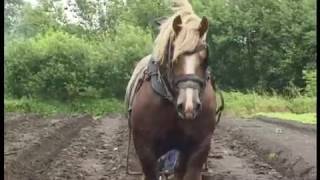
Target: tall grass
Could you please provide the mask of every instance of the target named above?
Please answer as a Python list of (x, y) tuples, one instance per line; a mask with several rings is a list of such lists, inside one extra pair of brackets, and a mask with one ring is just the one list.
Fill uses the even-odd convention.
[(119, 100), (110, 98), (110, 99), (80, 99), (69, 102), (65, 102), (63, 103), (59, 101), (49, 100), (33, 99), (27, 98), (15, 99), (5, 98), (5, 112), (15, 112), (30, 113), (34, 113), (46, 116), (50, 116), (58, 114), (85, 114), (83, 113), (89, 114), (93, 116), (102, 116), (111, 113), (124, 113), (124, 106)]
[(289, 112), (298, 114), (307, 113), (316, 113), (316, 97), (300, 96), (290, 98), (282, 96), (275, 94), (271, 95), (263, 94), (258, 94), (254, 92), (247, 93), (235, 92), (224, 92), (225, 103), (225, 107), (226, 111), (237, 114), (241, 115), (245, 115), (252, 114), (260, 112)]
[(298, 121), (303, 123), (312, 124), (316, 124), (316, 114), (314, 113), (308, 113), (298, 114), (287, 112), (270, 112), (266, 113), (258, 113), (253, 116), (265, 116), (273, 118), (289, 120)]
[[(316, 97), (304, 96), (299, 95), (291, 98), (282, 96), (275, 93), (271, 95), (266, 93), (260, 94), (253, 92), (244, 93), (233, 91), (235, 92), (222, 92), (225, 100), (225, 113), (232, 114), (238, 116), (246, 117), (254, 115), (267, 115), (280, 117), (284, 119), (291, 119), (314, 123), (316, 122), (316, 118), (315, 114), (316, 110)], [(14, 99), (7, 97), (5, 99), (5, 112), (12, 112), (35, 113), (47, 116), (58, 114), (81, 114), (86, 113), (95, 116), (102, 116), (111, 113), (124, 113), (125, 111), (124, 106), (122, 101), (113, 98), (107, 99), (80, 99), (69, 102), (63, 102), (51, 100), (32, 99), (28, 98)]]

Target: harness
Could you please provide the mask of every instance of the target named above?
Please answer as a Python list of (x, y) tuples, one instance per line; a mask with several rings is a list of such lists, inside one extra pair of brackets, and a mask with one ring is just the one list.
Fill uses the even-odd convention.
[[(166, 73), (161, 73), (160, 66), (160, 61), (151, 56), (147, 68), (144, 72), (144, 76), (140, 79), (135, 91), (136, 92), (139, 90), (145, 79), (151, 82), (151, 85), (154, 92), (163, 98), (174, 104), (174, 98), (171, 85), (175, 87), (179, 85), (180, 88), (198, 88), (195, 86), (199, 85), (201, 90), (205, 87), (207, 82), (211, 80), (212, 88), (219, 93), (221, 99), (221, 103), (220, 107), (216, 111), (217, 119), (216, 126), (220, 120), (221, 114), (224, 108), (224, 100), (221, 92), (217, 90), (215, 81), (215, 77), (211, 75), (209, 68), (206, 69), (206, 74), (204, 79), (194, 74), (187, 74), (176, 77), (170, 81)], [(172, 74), (173, 66), (171, 61), (172, 57), (171, 39), (170, 38), (168, 43), (167, 48), (168, 53), (165, 61), (169, 62), (169, 74)], [(192, 54), (200, 51), (204, 49), (208, 50), (207, 51), (207, 56), (209, 56), (208, 45), (206, 44), (202, 44), (197, 47), (192, 51), (183, 53), (186, 54)], [(192, 83), (181, 84), (187, 81)], [(129, 113), (130, 115), (131, 108), (129, 108)], [(130, 121), (129, 126), (130, 128)]]
[[(157, 62), (152, 56), (149, 61), (148, 66), (145, 72), (145, 75), (147, 75), (146, 80), (150, 80), (153, 91), (155, 92), (162, 97), (173, 103), (174, 101), (173, 93), (172, 92), (169, 84), (167, 83), (170, 81), (166, 81), (160, 72), (158, 60)], [(207, 70), (206, 75), (206, 79), (200, 78), (199, 76), (192, 74), (188, 74), (181, 76), (178, 77), (173, 80), (173, 86), (177, 86), (179, 84), (183, 82), (189, 81), (194, 82), (198, 84), (202, 87), (204, 87), (205, 86), (207, 81), (210, 80), (210, 72), (211, 71)], [(191, 83), (187, 85), (186, 84), (184, 88), (190, 87), (191, 88), (196, 88), (195, 85)]]
[[(159, 69), (159, 64), (152, 56), (149, 61), (148, 66), (145, 72), (143, 73), (148, 77), (145, 77), (145, 79), (150, 81), (151, 83), (152, 88), (154, 92), (163, 98), (171, 102), (172, 103), (174, 103), (174, 98), (172, 93), (170, 90), (169, 86), (162, 76)], [(211, 80), (211, 83), (215, 91), (218, 92), (221, 100), (221, 104), (217, 110), (216, 111), (217, 118), (216, 125), (219, 123), (221, 116), (222, 112), (224, 109), (224, 99), (221, 91), (217, 91), (217, 87), (215, 81), (215, 77), (211, 75), (211, 74), (208, 68), (206, 74), (206, 78), (205, 80), (193, 74), (187, 74), (176, 78), (173, 82), (174, 85), (177, 85), (182, 82), (189, 81), (198, 83), (203, 87), (206, 85), (207, 81)], [(141, 80), (136, 90), (137, 92), (143, 82), (143, 80)], [(187, 86), (192, 88), (193, 84), (189, 84), (185, 86)]]
[[(181, 88), (198, 88), (195, 86), (199, 85), (202, 90), (206, 85), (207, 81), (211, 81), (214, 90), (220, 94), (221, 102), (220, 107), (216, 110), (216, 114), (217, 118), (215, 123), (215, 127), (219, 123), (224, 106), (224, 100), (221, 91), (216, 91), (217, 89), (215, 82), (215, 78), (211, 74), (208, 68), (206, 70), (206, 75), (204, 79), (194, 74), (187, 74), (180, 76), (176, 77), (170, 81), (166, 75), (161, 73), (159, 61), (158, 61), (151, 55), (147, 68), (144, 72), (143, 77), (139, 81), (138, 85), (134, 91), (137, 92), (140, 88), (145, 80), (151, 81), (151, 85), (154, 92), (163, 98), (174, 104), (174, 98), (171, 87), (170, 85), (177, 86)], [(166, 156), (162, 159), (165, 164), (163, 170), (170, 170), (175, 166), (176, 162), (176, 157), (177, 159), (176, 153), (173, 153), (172, 156)], [(127, 174), (132, 175), (141, 175), (141, 172), (131, 172), (128, 167), (129, 161), (129, 155), (131, 140), (131, 129), (130, 116), (131, 108), (129, 108), (129, 139), (127, 153), (127, 160), (126, 158), (127, 163), (126, 170)], [(170, 68), (169, 67), (170, 72), (168, 73), (172, 73), (172, 62), (168, 60), (172, 59), (171, 46), (171, 40), (169, 40), (168, 47), (168, 55), (166, 60), (169, 62)], [(191, 54), (202, 50), (207, 48), (207, 44), (203, 44), (191, 52), (185, 52), (185, 54)], [(205, 167), (207, 170), (207, 163), (205, 163)], [(192, 83), (182, 83), (187, 81)]]
[(149, 63), (146, 71), (145, 72), (145, 73), (148, 77), (146, 79), (151, 81), (151, 85), (153, 90), (159, 95), (165, 99), (166, 99), (171, 102), (173, 102), (174, 99), (172, 93), (169, 89), (168, 85), (164, 80), (160, 73), (159, 67), (159, 63), (152, 57), (151, 58), (149, 61)]
[[(170, 77), (167, 77), (173, 74), (173, 62), (171, 61), (172, 57), (172, 55), (171, 50), (172, 52), (171, 43), (171, 39), (169, 39), (169, 42), (167, 46), (167, 56), (165, 60), (169, 65), (169, 72), (165, 73), (161, 73), (159, 61), (157, 61), (152, 55), (147, 68), (147, 69), (145, 73), (146, 74), (150, 77), (153, 90), (159, 95), (165, 99), (166, 99), (173, 103), (174, 97), (173, 98), (172, 87), (170, 86), (176, 87), (180, 84), (187, 81), (190, 82), (195, 82), (193, 83), (189, 83), (182, 88), (197, 88), (195, 84), (199, 84), (201, 89), (205, 87), (206, 83), (210, 78), (210, 73), (208, 69), (208, 67), (206, 71), (206, 78), (202, 78), (194, 74), (187, 74), (176, 77), (174, 79), (170, 79)], [(206, 49), (208, 54), (208, 52), (207, 48), (208, 48), (207, 44), (201, 44), (200, 46), (196, 47), (193, 51), (189, 52), (185, 52), (184, 54), (192, 54), (200, 51)]]

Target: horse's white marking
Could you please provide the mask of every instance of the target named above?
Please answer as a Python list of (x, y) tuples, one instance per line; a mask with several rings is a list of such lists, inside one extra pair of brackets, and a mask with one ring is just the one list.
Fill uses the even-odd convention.
[(185, 112), (192, 112), (193, 110), (193, 91), (195, 91), (191, 88), (186, 88), (186, 95), (185, 108)]
[(195, 59), (195, 55), (192, 55), (184, 57), (187, 59), (185, 59), (184, 72), (186, 74), (194, 74), (196, 69), (196, 66), (198, 62), (196, 58)]
[[(195, 74), (196, 68), (198, 64), (198, 62), (195, 55), (190, 55), (185, 57), (184, 72), (186, 74)], [(185, 106), (185, 112), (192, 112), (193, 110), (193, 99), (194, 89), (190, 88), (186, 88), (185, 95), (186, 93)]]

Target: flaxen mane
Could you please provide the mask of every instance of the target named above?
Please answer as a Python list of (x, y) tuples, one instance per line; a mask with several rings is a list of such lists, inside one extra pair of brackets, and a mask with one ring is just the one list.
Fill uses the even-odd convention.
[[(156, 39), (153, 52), (153, 56), (162, 63), (164, 62), (164, 58), (166, 53), (166, 49), (170, 39), (172, 40), (174, 39), (173, 43), (174, 47), (173, 57), (172, 62), (176, 61), (177, 57), (183, 53), (187, 51), (192, 51), (197, 45), (200, 39), (198, 28), (200, 25), (201, 20), (194, 12), (190, 3), (186, 0), (173, 0), (173, 8), (174, 14), (165, 21), (160, 27), (160, 31)], [(172, 26), (174, 18), (178, 16), (180, 14), (182, 21), (181, 30), (175, 38), (175, 33)], [(205, 34), (202, 39), (205, 40), (206, 36)]]

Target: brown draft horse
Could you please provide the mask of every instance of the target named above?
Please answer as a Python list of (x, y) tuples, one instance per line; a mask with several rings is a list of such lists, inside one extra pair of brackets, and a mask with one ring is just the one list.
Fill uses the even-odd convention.
[[(139, 62), (136, 67), (128, 85), (126, 95), (126, 100), (129, 110), (129, 127), (133, 137), (134, 146), (142, 167), (145, 178), (145, 180), (157, 180), (159, 175), (157, 159), (170, 150), (175, 149), (179, 151), (179, 155), (178, 164), (174, 173), (177, 180), (200, 180), (202, 167), (206, 161), (210, 148), (210, 143), (216, 123), (216, 98), (215, 91), (210, 82), (210, 76), (208, 70), (208, 50), (206, 44), (206, 36), (208, 28), (208, 21), (205, 17), (201, 18), (195, 15), (190, 4), (187, 0), (175, 0), (173, 8), (175, 14), (171, 17), (161, 24), (160, 31), (155, 42), (153, 54), (146, 57)], [(155, 91), (151, 79), (156, 76), (157, 81), (162, 81), (165, 91), (163, 96)], [(157, 68), (153, 72), (148, 65), (150, 58)]]

